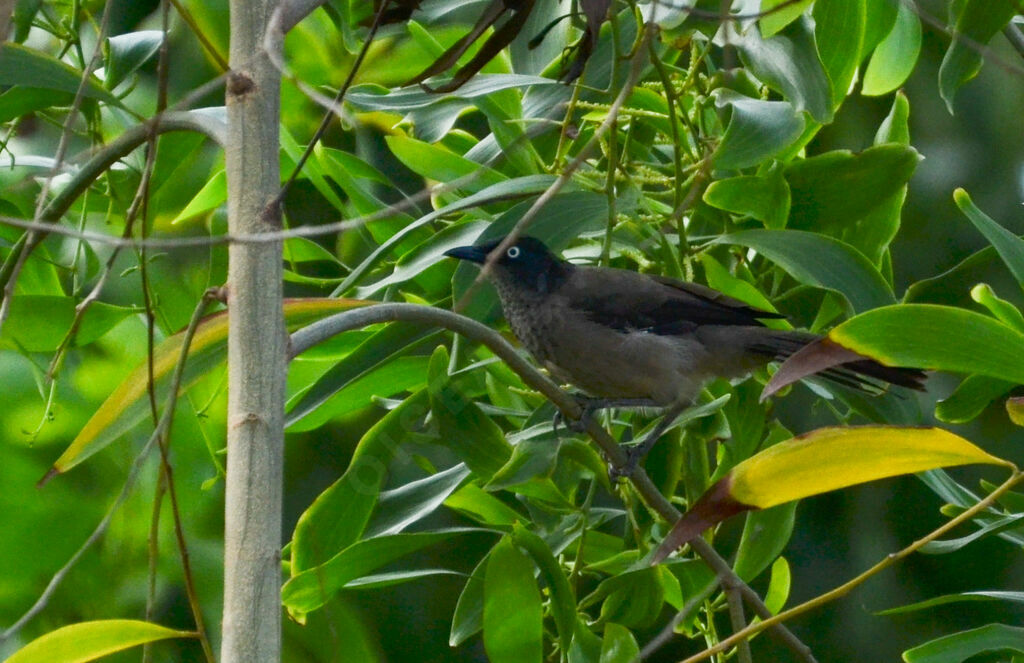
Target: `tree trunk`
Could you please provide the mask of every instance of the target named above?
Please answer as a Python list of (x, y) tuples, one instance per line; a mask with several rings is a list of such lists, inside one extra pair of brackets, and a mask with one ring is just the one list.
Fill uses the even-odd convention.
[[(283, 410), (286, 369), (286, 334), (282, 310), (281, 242), (230, 244), (228, 307), (230, 332), (228, 346), (229, 380), (225, 538), (225, 576), (222, 663), (259, 663), (280, 661), (280, 566), (283, 442)], [(233, 235), (280, 230), (280, 209), (274, 201), (279, 187), (279, 110), (280, 76), (262, 50), (262, 38), (275, 3), (271, 0), (231, 0), (230, 76), (226, 95), (229, 131), (226, 158), (228, 185), (229, 232)]]

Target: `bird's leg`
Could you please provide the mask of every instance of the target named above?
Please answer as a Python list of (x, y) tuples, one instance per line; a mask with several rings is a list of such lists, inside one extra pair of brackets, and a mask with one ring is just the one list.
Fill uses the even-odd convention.
[(597, 398), (577, 394), (573, 396), (582, 410), (579, 419), (567, 423), (561, 411), (556, 411), (553, 422), (553, 428), (557, 436), (558, 428), (564, 423), (569, 430), (578, 433), (584, 432), (584, 421), (597, 411), (610, 408), (631, 408), (654, 407), (658, 406), (653, 400), (642, 398)]
[(674, 422), (680, 414), (690, 406), (691, 402), (687, 400), (678, 402), (666, 408), (660, 421), (639, 444), (628, 447), (626, 451), (627, 459), (624, 465), (610, 468), (610, 475), (613, 481), (621, 477), (630, 477), (640, 462), (665, 432)]

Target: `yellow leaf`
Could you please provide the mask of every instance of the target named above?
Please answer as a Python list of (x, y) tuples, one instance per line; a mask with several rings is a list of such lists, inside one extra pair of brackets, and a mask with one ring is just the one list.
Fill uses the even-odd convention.
[(891, 426), (864, 426), (823, 428), (777, 444), (740, 463), (702, 495), (673, 527), (653, 556), (652, 562), (657, 563), (703, 531), (733, 515), (752, 509), (763, 509), (802, 498), (882, 478), (952, 466), (975, 463), (998, 464), (1013, 467), (1011, 463), (992, 456), (961, 437), (939, 428), (911, 428)]
[(882, 478), (951, 466), (976, 463), (1008, 464), (1002, 460), (990, 455), (963, 438), (939, 428), (911, 428), (891, 426), (864, 426), (823, 428), (775, 445), (737, 465), (728, 475), (731, 482), (730, 496), (742, 504), (758, 508), (766, 508), (797, 499)]
[(159, 625), (141, 621), (116, 619), (86, 622), (62, 627), (37, 638), (12, 655), (5, 663), (48, 663), (58, 661), (65, 663), (82, 663), (141, 644), (169, 638), (196, 637), (195, 633), (170, 629)]
[[(148, 413), (147, 391), (148, 369), (144, 360), (125, 380), (120, 383), (89, 420), (40, 483), (44, 483), (55, 475), (68, 470), (108, 445), (141, 421)], [(181, 386), (182, 392), (225, 359), (228, 330), (228, 318), (226, 310), (206, 316), (198, 327), (189, 349), (189, 357)], [(284, 316), (290, 330), (335, 313), (371, 303), (363, 300), (331, 298), (287, 299), (284, 304)], [(166, 395), (168, 379), (179, 359), (183, 340), (183, 331), (167, 338), (155, 347), (153, 361), (153, 378), (157, 388), (158, 403)]]

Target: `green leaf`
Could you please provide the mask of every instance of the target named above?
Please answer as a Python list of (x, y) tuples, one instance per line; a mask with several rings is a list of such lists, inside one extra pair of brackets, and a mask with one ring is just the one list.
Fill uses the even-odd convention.
[(935, 411), (936, 418), (943, 422), (957, 424), (966, 423), (976, 418), (994, 400), (1010, 391), (1017, 383), (981, 375), (968, 375), (950, 395), (936, 404)]
[(456, 647), (472, 636), (483, 628), (483, 616), (485, 575), (490, 553), (488, 553), (477, 565), (472, 572), (458, 599), (452, 619), (452, 623), (449, 638), (449, 646)]
[(756, 165), (784, 151), (803, 133), (805, 122), (803, 114), (796, 112), (790, 102), (768, 101), (746, 97), (728, 88), (718, 88), (713, 93), (718, 108), (731, 107), (732, 112), (724, 134), (712, 157), (715, 167), (724, 170), (737, 170)]
[(811, 5), (814, 0), (798, 0), (794, 3), (787, 0), (760, 0), (760, 13), (764, 14), (759, 20), (760, 31), (765, 38), (773, 36), (798, 18)]
[(972, 591), (945, 595), (906, 605), (875, 612), (875, 616), (885, 616), (897, 614), (902, 614), (927, 609), (938, 606), (961, 602), (993, 601), (998, 600), (1024, 604), (1024, 592), (1004, 591)]
[(843, 295), (849, 303), (853, 311), (858, 312), (894, 303), (895, 298), (887, 283), (874, 266), (858, 251), (841, 241), (826, 236), (808, 232), (789, 230), (779, 231), (758, 229), (729, 234), (716, 238), (715, 243), (736, 244), (751, 248), (777, 264), (798, 281), (805, 284), (828, 289)]
[[(389, 412), (363, 435), (344, 474), (318, 496), (297, 521), (291, 544), (291, 574), (295, 575), (324, 563), (337, 553), (351, 545), (360, 537), (367, 525), (387, 475), (388, 466), (407, 433), (427, 412), (428, 398), (425, 390), (420, 390)], [(381, 533), (392, 534), (399, 530), (386, 529)]]
[(866, 10), (866, 0), (816, 0), (812, 14), (815, 24), (815, 40), (821, 62), (831, 82), (831, 97), (833, 106), (837, 108), (846, 97), (858, 68), (865, 32)]
[(83, 663), (142, 644), (172, 638), (196, 638), (195, 632), (181, 631), (142, 621), (114, 619), (85, 622), (62, 627), (43, 635), (27, 644), (7, 659), (4, 663)]
[(496, 184), (427, 214), (404, 226), (377, 247), (357, 266), (349, 274), (343, 282), (336, 290), (335, 295), (344, 292), (354, 285), (386, 255), (392, 250), (406, 237), (414, 231), (431, 223), (444, 216), (457, 211), (482, 205), (486, 203), (523, 197), (539, 194), (552, 184), (554, 177), (547, 175), (534, 175), (510, 180)]
[(32, 113), (39, 110), (57, 106), (70, 106), (74, 97), (73, 93), (38, 87), (32, 87), (20, 85), (12, 87), (0, 95), (0, 123), (6, 123), (18, 117)]
[(886, 144), (871, 147), (858, 154), (843, 150), (831, 151), (811, 158), (797, 160), (788, 165), (785, 174), (790, 187), (792, 199), (789, 228), (836, 234), (838, 230), (859, 219), (884, 202), (908, 182), (920, 160), (920, 155), (912, 148), (904, 145)]
[(930, 541), (919, 548), (918, 552), (925, 554), (947, 554), (955, 552), (978, 540), (990, 535), (997, 534), (1008, 529), (1016, 528), (1024, 518), (1024, 514), (1016, 514), (993, 520), (971, 534), (955, 539)]
[(298, 614), (308, 613), (321, 607), (336, 593), (342, 590), (350, 582), (364, 577), (373, 571), (421, 549), (446, 540), (454, 536), (483, 531), (478, 529), (452, 528), (436, 531), (416, 533), (403, 533), (358, 541), (332, 557), (326, 562), (295, 575), (285, 583), (282, 589), (282, 601), (289, 610)]
[[(76, 314), (77, 299), (70, 297), (39, 295), (15, 295), (11, 300), (9, 317), (0, 336), (0, 347), (15, 349), (21, 348), (29, 352), (51, 352), (57, 349), (69, 331)], [(76, 334), (74, 343), (78, 346), (85, 346), (99, 339), (127, 317), (135, 313), (132, 308), (117, 306), (101, 302), (93, 302), (86, 311)]]
[(772, 565), (769, 586), (765, 594), (765, 605), (772, 614), (778, 614), (784, 607), (790, 593), (792, 581), (791, 573), (789, 565), (785, 558), (779, 557)]
[(1019, 284), (1024, 288), (1024, 240), (1004, 228), (981, 211), (973, 202), (965, 190), (957, 189), (954, 193), (954, 199), (959, 208), (994, 247)]
[[(881, 265), (887, 253), (887, 249), (899, 230), (901, 219), (901, 213), (908, 187), (904, 185), (856, 221), (841, 235), (843, 239), (862, 252), (874, 265)], [(874, 144), (898, 143), (904, 145), (909, 145), (909, 101), (902, 92), (897, 92), (889, 113), (880, 125), (875, 137)]]
[(748, 29), (743, 38), (737, 45), (745, 65), (756, 77), (778, 92), (799, 111), (806, 111), (819, 123), (829, 123), (833, 116), (830, 82), (818, 55), (809, 21), (806, 17), (801, 17), (782, 32), (764, 40), (755, 28)]
[(981, 627), (944, 636), (903, 652), (903, 660), (909, 663), (960, 663), (978, 654), (997, 651), (1004, 652), (1008, 650), (1024, 653), (1024, 628), (1014, 627), (1001, 624), (989, 624)]
[(379, 516), (371, 521), (367, 530), (367, 536), (375, 536), (398, 533), (433, 512), (458, 489), (470, 475), (470, 471), (464, 464), (460, 463), (446, 470), (438, 472), (423, 479), (406, 484), (398, 488), (381, 493), (376, 511)]
[(945, 101), (949, 112), (953, 114), (953, 101), (959, 88), (978, 74), (984, 61), (979, 47), (987, 44), (994, 35), (1004, 27), (1018, 10), (1018, 3), (1014, 0), (962, 0), (951, 5), (956, 14), (951, 26), (954, 37), (944, 56), (939, 72), (939, 93)]
[(511, 527), (515, 522), (528, 519), (497, 498), (483, 490), (477, 485), (471, 483), (465, 485), (448, 498), (445, 502), (446, 506), (484, 525), (496, 527)]
[(174, 225), (198, 216), (204, 215), (215, 210), (225, 203), (227, 198), (227, 184), (226, 173), (224, 169), (220, 169), (211, 176), (196, 195), (192, 199), (173, 219), (170, 224)]
[(287, 415), (285, 423), (286, 429), (303, 430), (302, 420), (330, 402), (332, 398), (341, 393), (358, 379), (370, 375), (379, 368), (410, 352), (439, 332), (426, 328), (405, 324), (390, 324), (372, 336), (324, 374), (308, 389), (295, 397), (286, 405)]
[(971, 291), (971, 296), (973, 300), (988, 309), (991, 314), (1003, 323), (1019, 332), (1024, 334), (1024, 316), (1018, 308), (1009, 302), (997, 296), (989, 285), (983, 283), (975, 286)]
[(408, 86), (391, 90), (374, 84), (355, 85), (346, 96), (345, 101), (360, 110), (372, 111), (377, 110), (401, 112), (448, 102), (452, 99), (467, 100), (486, 96), (502, 90), (536, 86), (559, 85), (557, 80), (534, 76), (515, 74), (478, 74), (455, 91), (442, 94), (429, 93), (417, 86)]
[(907, 366), (969, 374), (978, 374), (1024, 384), (1024, 335), (987, 316), (958, 308), (924, 304), (906, 304), (877, 309), (863, 313), (841, 324), (829, 332), (828, 338), (844, 347), (892, 366)]
[(887, 0), (867, 0), (866, 7), (865, 33), (861, 53), (862, 60), (891, 32), (898, 13), (897, 4)]
[[(473, 243), (487, 226), (485, 221), (452, 224), (435, 233), (423, 242), (404, 254), (396, 261), (394, 269), (391, 274), (371, 284), (357, 288), (356, 295), (361, 298), (368, 298), (388, 287), (404, 283), (414, 279), (427, 270), (442, 263), (447, 263), (450, 269), (454, 267), (446, 258), (444, 253), (453, 248)], [(445, 288), (447, 289), (448, 279), (446, 275)]]
[(1008, 416), (1013, 423), (1018, 426), (1024, 426), (1024, 397), (1011, 397), (1006, 400), (1005, 407)]
[(283, 245), (283, 255), (286, 262), (302, 263), (309, 262), (330, 262), (338, 264), (338, 260), (336, 256), (315, 241), (302, 237), (291, 237), (284, 240)]
[(926, 471), (934, 468), (976, 463), (1009, 465), (1005, 461), (990, 455), (963, 438), (938, 428), (905, 428), (893, 426), (824, 427), (774, 445), (740, 463), (702, 495), (673, 527), (652, 558), (657, 563), (709, 527), (735, 514), (752, 509), (764, 509), (806, 497), (883, 478)]
[[(4, 63), (0, 69), (0, 86), (23, 86), (47, 89), (76, 94), (81, 84), (82, 72), (47, 54), (20, 44), (8, 42), (0, 46), (0, 62)], [(99, 83), (95, 77), (90, 77), (84, 87), (82, 94), (87, 97), (99, 100), (120, 107), (122, 103)]]
[(555, 558), (549, 545), (541, 538), (518, 523), (513, 528), (511, 539), (514, 544), (528, 553), (538, 567), (548, 589), (551, 599), (550, 605), (558, 633), (560, 651), (568, 651), (571, 645), (577, 619), (575, 595), (562, 566)]
[(751, 582), (779, 556), (791, 537), (794, 527), (797, 502), (791, 502), (763, 510), (755, 511), (747, 514), (733, 570), (746, 582)]
[(631, 632), (624, 626), (614, 623), (609, 623), (605, 625), (601, 648), (600, 663), (631, 663), (639, 659), (640, 650)]
[(506, 440), (500, 428), (454, 384), (447, 372), (448, 354), (445, 346), (438, 346), (430, 360), (428, 384), (432, 412), (438, 424), (442, 442), (456, 453), (478, 477), (488, 481), (512, 456), (512, 447)]
[(396, 158), (412, 171), (428, 179), (440, 182), (450, 182), (471, 174), (476, 176), (460, 188), (470, 192), (477, 192), (485, 188), (507, 180), (505, 176), (485, 165), (466, 159), (442, 146), (425, 142), (401, 135), (385, 136), (386, 143)]
[(133, 73), (155, 54), (159, 49), (163, 40), (163, 32), (159, 30), (145, 30), (117, 35), (107, 40), (106, 65), (104, 71), (104, 81), (107, 88), (112, 90)]
[(875, 96), (887, 94), (900, 87), (907, 79), (916, 65), (920, 51), (922, 34), (920, 21), (912, 8), (900, 1), (895, 23), (891, 30), (874, 51), (865, 72), (861, 92), (867, 96)]
[(602, 581), (598, 588), (584, 599), (581, 605), (588, 605), (597, 600), (603, 599), (600, 612), (600, 621), (618, 623), (628, 628), (647, 628), (654, 624), (665, 603), (665, 587), (659, 578), (663, 570), (653, 567), (644, 567), (613, 576)]
[(491, 551), (487, 564), (484, 583), (483, 634), (484, 644), (489, 660), (494, 663), (526, 663), (543, 661), (543, 621), (541, 597), (534, 578), (534, 566), (524, 554), (518, 551), (508, 538), (503, 538)]
[[(314, 410), (286, 428), (289, 433), (303, 432), (317, 429), (332, 420), (369, 407), (375, 398), (385, 398), (395, 396), (402, 392), (419, 390), (426, 382), (427, 358), (422, 356), (398, 356), (379, 365), (346, 382), (343, 387), (327, 399)], [(336, 361), (333, 368), (349, 362), (347, 356)], [(315, 383), (323, 385), (322, 378)]]
[(712, 206), (735, 214), (748, 215), (763, 222), (768, 229), (784, 229), (790, 208), (790, 192), (782, 171), (782, 167), (776, 164), (766, 174), (755, 176), (743, 176), (719, 180), (711, 183), (705, 191), (703, 196), (704, 202)]

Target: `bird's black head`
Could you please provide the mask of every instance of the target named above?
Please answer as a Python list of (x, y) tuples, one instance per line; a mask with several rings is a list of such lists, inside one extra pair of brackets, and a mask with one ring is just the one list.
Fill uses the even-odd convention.
[[(552, 253), (543, 242), (533, 237), (522, 236), (504, 250), (494, 263), (496, 277), (539, 292), (546, 293), (554, 289), (568, 276), (571, 266)], [(480, 264), (484, 263), (489, 255), (504, 241), (505, 237), (478, 245), (458, 247), (448, 251), (443, 255)]]

